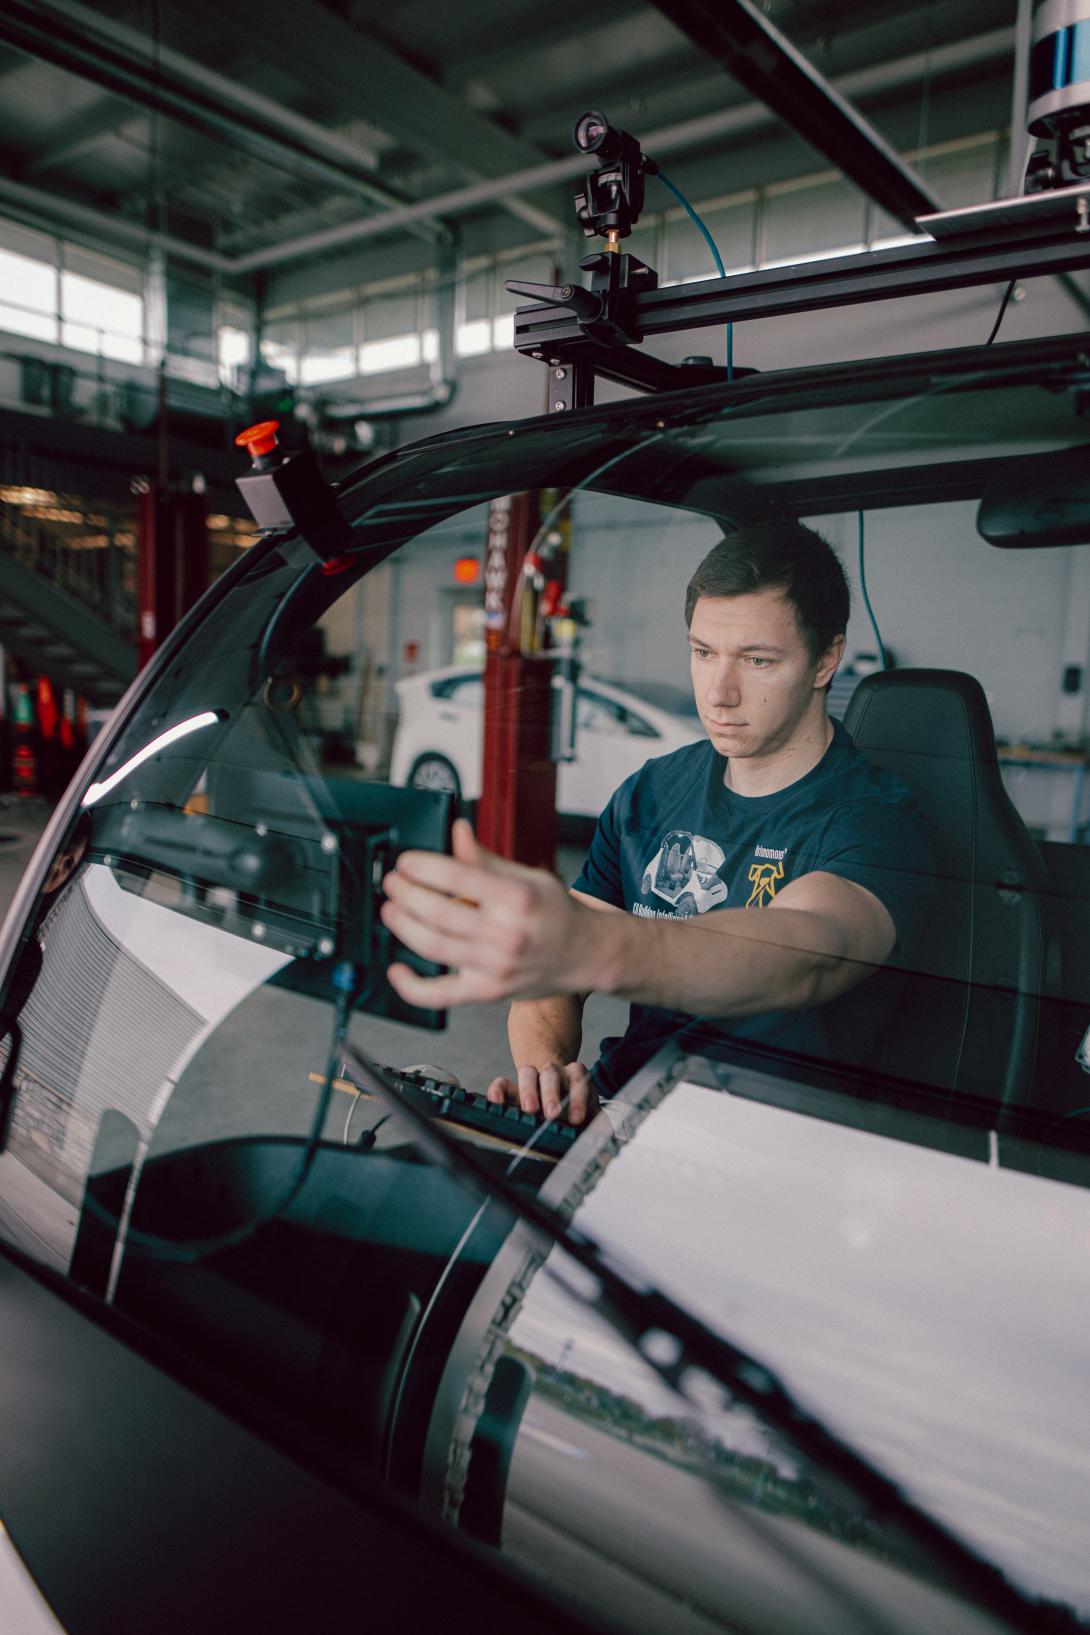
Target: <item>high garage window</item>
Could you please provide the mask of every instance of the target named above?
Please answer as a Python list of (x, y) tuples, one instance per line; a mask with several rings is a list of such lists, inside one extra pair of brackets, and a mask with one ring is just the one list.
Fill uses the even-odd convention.
[(356, 349), (354, 331), (354, 313), (350, 307), (337, 311), (307, 314), (305, 321), (303, 353), (300, 364), (300, 380), (302, 384), (316, 384), (350, 378), (356, 373)]
[(0, 327), (13, 333), (49, 342), (57, 341), (57, 285), (55, 242), (46, 235), (32, 232), (9, 222), (0, 222), (0, 286), (5, 298), (0, 304)]
[(144, 307), (142, 270), (138, 267), (62, 243), (60, 282), (61, 343), (74, 349), (139, 365), (144, 361)]
[(56, 295), (56, 273), (54, 268), (11, 251), (0, 250), (0, 282), (10, 299), (0, 305), (0, 325), (14, 333), (52, 342), (57, 340)]

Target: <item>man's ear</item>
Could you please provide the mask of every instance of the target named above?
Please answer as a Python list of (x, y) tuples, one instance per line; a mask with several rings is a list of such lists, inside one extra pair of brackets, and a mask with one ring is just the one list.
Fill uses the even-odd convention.
[(843, 634), (835, 636), (820, 659), (814, 682), (815, 689), (824, 688), (830, 683), (843, 657), (847, 638)]

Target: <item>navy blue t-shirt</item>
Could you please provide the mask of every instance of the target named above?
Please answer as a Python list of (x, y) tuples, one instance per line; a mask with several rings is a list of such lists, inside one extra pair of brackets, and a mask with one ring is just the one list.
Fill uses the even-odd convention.
[[(817, 870), (842, 876), (870, 890), (889, 911), (898, 938), (890, 961), (896, 966), (910, 948), (933, 886), (934, 856), (925, 819), (904, 782), (868, 762), (839, 722), (833, 721), (833, 738), (820, 763), (798, 781), (767, 796), (745, 797), (723, 786), (726, 761), (707, 740), (648, 762), (619, 787), (602, 816), (574, 889), (642, 917), (691, 918), (728, 906), (764, 912), (787, 883)], [(869, 981), (861, 988), (825, 1005), (703, 1023), (701, 1032), (827, 1061), (864, 1060), (883, 1014)], [(654, 1007), (633, 1005), (624, 1039), (603, 1039), (594, 1077), (605, 1094), (614, 1093), (665, 1039), (691, 1026), (693, 1017)]]

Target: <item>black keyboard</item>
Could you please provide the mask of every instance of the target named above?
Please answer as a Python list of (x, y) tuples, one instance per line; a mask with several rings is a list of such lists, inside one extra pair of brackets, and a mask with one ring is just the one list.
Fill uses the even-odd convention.
[(533, 1156), (555, 1161), (568, 1153), (585, 1126), (575, 1127), (565, 1122), (547, 1121), (540, 1115), (522, 1111), (519, 1107), (491, 1102), (485, 1096), (421, 1074), (385, 1068), (398, 1091), (435, 1116), (458, 1126), (486, 1145), (498, 1145), (514, 1151), (533, 1139)]

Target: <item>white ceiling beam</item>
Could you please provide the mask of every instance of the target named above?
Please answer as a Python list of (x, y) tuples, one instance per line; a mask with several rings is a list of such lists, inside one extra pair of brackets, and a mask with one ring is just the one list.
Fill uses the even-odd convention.
[[(546, 162), (495, 180), (478, 182), (423, 201), (238, 257), (234, 264), (237, 271), (247, 273), (383, 236), (407, 225), (426, 210), (443, 217), (457, 216), (503, 196), (571, 180), (587, 171), (586, 156), (575, 152), (566, 159)], [(837, 90), (847, 98), (874, 96), (922, 79), (925, 72), (936, 77), (1011, 55), (1015, 31), (1004, 27), (973, 38), (858, 70), (835, 82)], [(748, 102), (640, 136), (644, 151), (657, 158), (726, 138), (736, 138), (778, 121), (763, 104)]]
[(173, 257), (198, 264), (223, 274), (232, 273), (234, 263), (211, 250), (165, 234), (154, 232), (116, 216), (43, 191), (40, 187), (31, 186), (0, 176), (0, 204), (6, 202), (36, 224), (55, 231), (67, 223), (85, 232), (94, 239), (128, 246), (146, 256), (149, 249), (158, 248)]
[[(489, 181), (478, 182), (420, 202), (240, 256), (229, 257), (162, 235), (150, 235), (138, 226), (0, 177), (0, 196), (38, 217), (45, 211), (115, 239), (146, 246), (153, 243), (170, 254), (201, 263), (227, 275), (242, 276), (269, 267), (344, 248), (355, 243), (404, 229), (427, 214), (452, 217), (506, 195), (572, 180), (586, 169), (585, 155), (574, 154)], [(856, 71), (835, 82), (840, 93), (851, 98), (878, 95), (921, 80), (926, 68), (934, 78), (1012, 56), (1015, 31), (1004, 27), (969, 39)], [(749, 103), (656, 130), (641, 138), (646, 151), (657, 157), (700, 147), (712, 141), (738, 138), (775, 121), (761, 104)]]
[[(402, 202), (377, 179), (372, 155), (328, 128), (311, 120), (164, 45), (155, 45), (144, 35), (74, 0), (0, 0), (0, 24), (9, 42), (27, 54), (85, 78), (132, 103), (188, 124), (220, 140), (226, 137), (242, 149), (278, 166), (354, 191), (376, 205)], [(414, 229), (437, 237), (446, 231), (425, 212), (414, 217)]]
[(43, 174), (78, 156), (104, 136), (113, 134), (135, 119), (145, 117), (145, 113), (135, 108), (131, 101), (110, 95), (105, 95), (61, 125), (44, 148), (39, 149), (19, 170), (20, 177), (24, 180)]
[[(471, 108), (466, 102), (366, 34), (360, 33), (324, 5), (309, 5), (303, 13), (299, 7), (237, 3), (226, 9), (216, 0), (188, 0), (178, 14), (190, 29), (203, 23), (221, 32), (229, 25), (235, 41), (266, 61), (321, 88), (333, 109), (360, 117), (396, 138), (407, 150), (463, 171), (467, 181), (489, 180), (529, 168), (543, 160), (539, 149)], [(533, 199), (495, 194), (495, 201), (540, 231), (553, 234), (561, 229), (557, 200), (546, 192)]]

